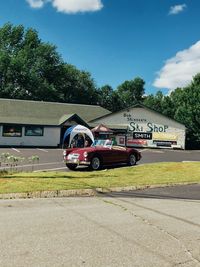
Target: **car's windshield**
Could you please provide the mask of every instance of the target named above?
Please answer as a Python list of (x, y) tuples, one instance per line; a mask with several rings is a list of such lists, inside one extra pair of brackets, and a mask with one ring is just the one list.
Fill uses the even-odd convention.
[(93, 144), (91, 145), (94, 146), (98, 146), (107, 147), (111, 148), (113, 144), (114, 143), (110, 140), (95, 140)]

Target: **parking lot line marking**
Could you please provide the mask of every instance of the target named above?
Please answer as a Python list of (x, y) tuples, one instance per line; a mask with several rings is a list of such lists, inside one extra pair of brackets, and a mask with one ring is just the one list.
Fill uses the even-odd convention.
[(16, 149), (17, 148), (13, 148), (11, 149), (19, 153), (20, 153), (20, 150)]
[(56, 170), (67, 169), (67, 167), (63, 167), (59, 168), (55, 168), (49, 169), (35, 170), (34, 172), (48, 171), (52, 171)]
[(148, 150), (150, 149), (142, 149), (137, 151), (141, 152), (150, 151)]
[(170, 152), (183, 153), (181, 154), (185, 153), (189, 153), (188, 154), (192, 152), (189, 151), (181, 150), (169, 149)]
[(181, 161), (184, 163), (196, 162), (200, 162), (198, 161)]
[(48, 152), (48, 150), (38, 148), (36, 149), (44, 152)]
[(165, 153), (165, 152), (160, 150), (146, 149), (142, 149), (144, 150), (140, 150), (138, 151), (142, 153), (143, 152), (159, 153)]

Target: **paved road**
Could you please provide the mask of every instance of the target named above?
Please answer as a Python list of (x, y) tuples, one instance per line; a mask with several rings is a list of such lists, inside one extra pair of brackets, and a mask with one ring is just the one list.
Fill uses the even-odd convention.
[[(39, 164), (34, 164), (34, 170), (37, 171), (43, 170), (62, 171), (69, 171), (65, 166), (62, 160), (62, 155), (63, 149), (57, 149), (25, 148), (0, 148), (0, 155), (3, 153), (9, 153), (15, 156), (28, 158), (34, 155), (38, 155), (40, 159)], [(143, 164), (157, 162), (172, 162), (193, 161), (200, 161), (200, 151), (181, 151), (177, 150), (159, 149), (139, 149), (142, 153), (142, 160), (137, 164)], [(18, 167), (18, 169), (23, 170), (32, 170), (32, 164), (26, 160), (25, 162)], [(4, 168), (3, 166), (0, 168)]]
[(0, 267), (45, 267), (49, 266), (56, 267), (74, 267), (78, 266), (95, 267), (135, 267), (167, 267), (171, 266), (192, 267), (200, 267), (200, 202), (198, 193), (200, 186), (183, 187), (159, 189), (131, 192), (130, 195), (104, 195), (94, 198), (39, 199), (19, 200), (6, 200), (0, 201)]
[[(21, 170), (28, 171), (32, 170), (33, 166), (34, 166), (34, 171), (46, 170), (59, 171), (68, 171), (68, 170), (63, 162), (63, 150), (61, 149), (56, 149), (36, 148), (0, 148), (0, 155), (3, 153), (8, 153), (15, 156), (20, 157), (24, 157), (25, 159), (26, 160), (22, 163), (18, 165), (17, 169)], [(35, 155), (39, 156), (39, 163), (32, 164), (27, 160), (32, 156), (33, 156)], [(0, 168), (5, 168), (5, 164)]]
[(142, 198), (163, 199), (174, 199), (179, 200), (177, 199), (194, 200), (199, 200), (200, 202), (200, 184), (190, 184), (192, 185), (187, 185), (173, 186), (156, 188), (140, 190), (137, 190), (125, 192), (114, 192), (110, 195), (111, 194), (107, 194), (107, 196), (117, 197), (130, 198)]
[(180, 150), (156, 149), (145, 149), (141, 150), (143, 158), (142, 159), (140, 162), (140, 163), (144, 163), (163, 162), (173, 162), (192, 161), (200, 161), (200, 152), (199, 150), (195, 150), (191, 151), (187, 150), (183, 151), (184, 150)]

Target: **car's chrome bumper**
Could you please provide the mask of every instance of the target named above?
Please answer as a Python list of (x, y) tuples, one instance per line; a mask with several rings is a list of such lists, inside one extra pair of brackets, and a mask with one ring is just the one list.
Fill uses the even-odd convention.
[(77, 159), (70, 160), (66, 160), (64, 159), (65, 164), (70, 164), (85, 165), (90, 165), (90, 162), (88, 161), (81, 161)]

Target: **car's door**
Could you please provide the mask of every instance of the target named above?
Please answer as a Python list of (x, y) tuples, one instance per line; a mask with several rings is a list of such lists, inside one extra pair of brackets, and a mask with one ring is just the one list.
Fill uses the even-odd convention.
[(118, 146), (113, 146), (112, 149), (112, 157), (115, 163), (126, 162), (127, 160), (127, 153), (126, 148)]
[(114, 158), (113, 153), (111, 148), (105, 148), (107, 147), (103, 148), (102, 148), (98, 150), (98, 154), (100, 154), (103, 160), (103, 164), (110, 164), (114, 162)]

